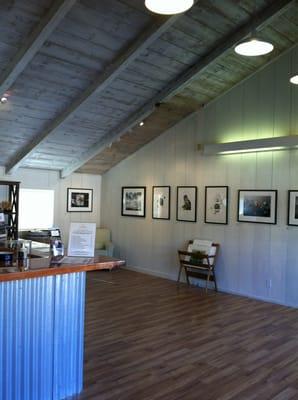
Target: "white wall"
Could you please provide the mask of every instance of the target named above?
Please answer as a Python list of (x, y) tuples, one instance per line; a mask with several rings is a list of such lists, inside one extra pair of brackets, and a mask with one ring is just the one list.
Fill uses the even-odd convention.
[[(20, 169), (15, 175), (5, 175), (4, 168), (0, 168), (0, 180), (5, 180), (20, 181), (21, 183), (20, 188), (43, 189), (51, 189), (55, 191), (54, 221), (54, 225), (61, 228), (63, 241), (67, 244), (68, 238), (68, 233), (70, 222), (94, 222), (100, 227), (100, 207), (101, 185), (101, 176), (99, 175), (79, 174), (75, 173), (64, 179), (60, 179), (59, 173), (55, 171), (51, 171), (27, 169)], [(66, 212), (67, 200), (67, 188), (80, 188), (93, 189), (93, 212)]]
[[(298, 259), (297, 255), (298, 227), (286, 226), (287, 212), (287, 189), (298, 189), (298, 150), (256, 154), (210, 157), (202, 157), (196, 149), (197, 143), (220, 142), (294, 134), (298, 134), (298, 87), (291, 86), (288, 81), (294, 56), (297, 61), (297, 47), (295, 51), (286, 55), (201, 111), (189, 117), (124, 161), (103, 176), (102, 199), (102, 223), (111, 228), (118, 255), (126, 259), (129, 266), (172, 279), (176, 279), (178, 270), (177, 251), (188, 240), (197, 237), (211, 239), (221, 244), (221, 254), (217, 270), (220, 289), (290, 305), (298, 306)], [(278, 214), (277, 225), (237, 223), (237, 189), (278, 189)], [(230, 189), (229, 222), (228, 226), (204, 224), (204, 187), (210, 185), (228, 185)], [(198, 185), (198, 223), (177, 222), (175, 218), (176, 190), (177, 185)], [(121, 186), (147, 185), (147, 218), (121, 217)], [(151, 220), (151, 191), (153, 185), (170, 185), (172, 189), (172, 213), (170, 221)], [(272, 280), (272, 288), (266, 287), (266, 280)]]

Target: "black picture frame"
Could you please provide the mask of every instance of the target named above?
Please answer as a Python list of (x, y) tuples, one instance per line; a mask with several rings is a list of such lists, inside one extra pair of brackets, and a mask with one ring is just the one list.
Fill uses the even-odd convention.
[[(242, 189), (238, 191), (238, 204), (237, 221), (240, 222), (261, 223), (264, 224), (277, 224), (277, 210), (278, 190), (262, 190)], [(269, 213), (269, 216), (265, 215)]]
[(176, 210), (176, 220), (186, 222), (193, 222), (193, 223), (197, 222), (197, 194), (198, 190), (197, 186), (177, 186)]
[(92, 212), (93, 210), (93, 189), (77, 188), (67, 188), (67, 212)]
[(126, 186), (122, 187), (121, 210), (121, 215), (123, 216), (136, 217), (145, 218), (146, 214), (146, 186)]
[[(153, 186), (152, 189), (152, 219), (169, 220), (170, 220), (171, 210), (171, 187), (169, 186)], [(160, 195), (160, 196), (164, 196), (164, 199), (162, 199), (162, 197), (157, 198), (158, 194), (158, 190)], [(160, 207), (165, 207), (165, 210), (161, 210)], [(161, 200), (163, 200), (162, 204), (161, 205)], [(164, 216), (158, 216), (160, 215), (166, 215)]]
[(298, 202), (296, 205), (296, 203), (298, 199), (298, 190), (288, 190), (288, 206), (287, 221), (287, 225), (292, 226), (298, 226)]
[(205, 195), (204, 218), (204, 222), (210, 224), (219, 224), (228, 225), (228, 218), (229, 196), (229, 186), (205, 186)]

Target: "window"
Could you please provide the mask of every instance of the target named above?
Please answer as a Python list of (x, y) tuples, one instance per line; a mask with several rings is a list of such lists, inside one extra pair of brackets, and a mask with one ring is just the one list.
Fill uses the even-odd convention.
[(45, 229), (49, 228), (53, 226), (54, 216), (54, 190), (26, 189), (20, 189), (19, 220), (19, 230), (40, 229)]

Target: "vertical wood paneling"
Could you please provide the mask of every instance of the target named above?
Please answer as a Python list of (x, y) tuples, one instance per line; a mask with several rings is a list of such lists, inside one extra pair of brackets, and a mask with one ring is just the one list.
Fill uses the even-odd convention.
[[(286, 289), (285, 294), (286, 298), (286, 302), (290, 304), (298, 304), (298, 293), (297, 289), (298, 275), (298, 268), (297, 245), (297, 227), (290, 226), (286, 228), (288, 232), (287, 238), (286, 249), (287, 255), (285, 269), (285, 287)], [(298, 190), (298, 176), (297, 172), (298, 158), (298, 152), (290, 152), (289, 165), (289, 173), (290, 189)]]
[[(287, 248), (286, 244), (288, 239), (288, 226), (284, 223), (287, 218), (287, 208), (283, 205), (287, 205), (288, 197), (288, 193), (287, 192), (290, 187), (290, 183), (289, 179), (290, 173), (290, 166), (289, 162), (290, 156), (290, 152), (277, 153), (273, 153), (272, 160), (274, 167), (272, 177), (272, 186), (279, 188), (278, 197), (278, 204), (277, 229), (271, 229), (271, 233), (269, 273), (271, 279), (274, 283), (269, 291), (270, 297), (275, 300), (281, 302), (285, 302), (286, 290), (285, 279), (287, 260)], [(296, 236), (298, 233), (297, 227), (295, 228)]]
[[(287, 227), (287, 189), (298, 189), (298, 151), (294, 150), (289, 151), (215, 157), (202, 157), (196, 149), (196, 143), (207, 143), (232, 141), (292, 134), (298, 134), (298, 114), (296, 110), (298, 102), (298, 90), (288, 83), (291, 59), (297, 59), (298, 48), (291, 53), (286, 55), (212, 104), (186, 119), (104, 175), (102, 203), (105, 210), (103, 221), (117, 235), (116, 246), (120, 249), (125, 248), (128, 264), (172, 279), (176, 279), (177, 269), (176, 250), (184, 244), (186, 240), (196, 237), (212, 239), (218, 241), (222, 246), (218, 267), (219, 288), (225, 290), (298, 306), (298, 298), (296, 284), (298, 280), (298, 266), (296, 246), (298, 238), (298, 227)], [(111, 208), (106, 208), (112, 193), (116, 193), (123, 184), (144, 185), (148, 182), (156, 184), (172, 185), (172, 221), (151, 221), (151, 200), (148, 196), (147, 206), (150, 211), (141, 225), (134, 219), (120, 218), (120, 209), (117, 202), (113, 202)], [(278, 225), (269, 225), (242, 223), (237, 222), (237, 189), (278, 189)], [(203, 222), (204, 214), (204, 187), (210, 185), (228, 185), (230, 190), (229, 225), (225, 226), (210, 225)], [(197, 185), (199, 197), (198, 220), (196, 224), (176, 222), (176, 189), (177, 185)], [(143, 234), (134, 242), (135, 233), (140, 228), (146, 230), (146, 225), (152, 229), (151, 236)], [(146, 164), (147, 171), (139, 167)], [(271, 280), (272, 287), (267, 283)], [(151, 186), (147, 189), (151, 192)]]
[[(156, 271), (160, 270), (162, 264), (168, 264), (169, 260), (167, 251), (168, 245), (163, 246), (164, 241), (163, 237), (169, 233), (169, 224), (167, 220), (165, 224), (160, 224), (160, 220), (151, 219), (152, 213), (152, 193), (151, 186), (153, 185), (157, 186), (168, 185), (165, 178), (166, 170), (165, 166), (168, 160), (167, 153), (168, 155), (168, 140), (166, 135), (162, 136), (160, 145), (151, 159), (149, 154), (150, 165), (149, 167), (153, 174), (149, 174), (157, 178), (155, 182), (151, 179), (151, 184), (148, 188), (148, 220), (147, 224), (150, 228), (151, 241), (146, 243), (148, 243), (147, 250), (154, 254), (158, 261), (159, 262), (151, 266), (146, 264), (146, 267)], [(151, 152), (150, 145), (147, 149)], [(150, 256), (146, 259), (150, 260)]]

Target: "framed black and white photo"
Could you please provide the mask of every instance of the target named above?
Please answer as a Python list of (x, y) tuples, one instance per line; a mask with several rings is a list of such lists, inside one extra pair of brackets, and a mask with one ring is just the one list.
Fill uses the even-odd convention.
[(121, 215), (124, 216), (145, 217), (146, 211), (146, 187), (122, 187), (122, 204)]
[(92, 189), (67, 188), (67, 212), (92, 212), (93, 206), (93, 189)]
[(152, 189), (152, 218), (155, 219), (162, 219), (169, 220), (170, 218), (170, 186), (153, 186)]
[(277, 190), (238, 190), (238, 221), (241, 222), (265, 223), (268, 224), (276, 224), (277, 210)]
[(177, 221), (196, 222), (197, 218), (197, 186), (177, 186), (177, 191), (176, 216)]
[(294, 226), (298, 226), (298, 190), (289, 190), (288, 193), (288, 225)]
[(228, 186), (205, 186), (205, 223), (220, 224), (228, 224)]

